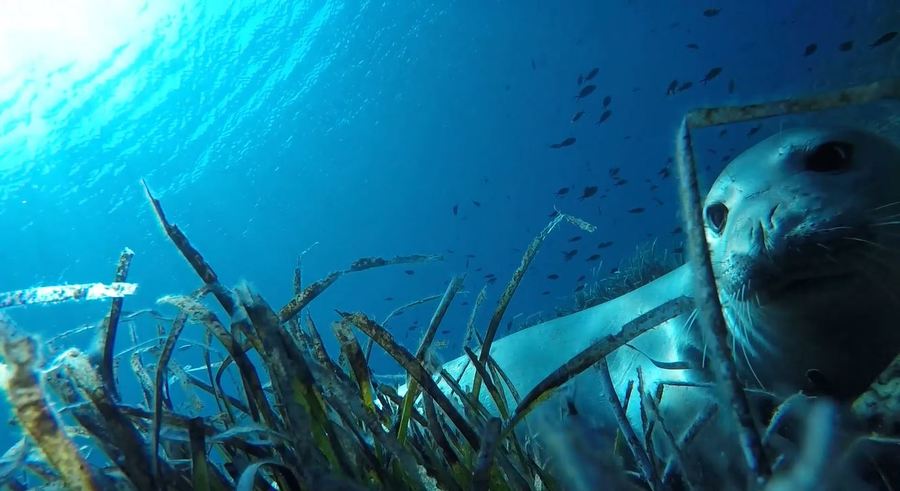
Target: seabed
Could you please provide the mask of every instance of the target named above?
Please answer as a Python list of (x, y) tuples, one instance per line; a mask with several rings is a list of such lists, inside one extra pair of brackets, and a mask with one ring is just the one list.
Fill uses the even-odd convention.
[[(747, 391), (735, 377), (700, 220), (700, 204), (689, 129), (899, 97), (900, 81), (890, 80), (812, 97), (737, 107), (703, 109), (687, 114), (678, 137), (680, 191), (688, 241), (688, 261), (703, 287), (694, 298), (681, 297), (640, 316), (563, 365), (527, 394), (519, 394), (489, 353), (510, 300), (545, 238), (564, 222), (591, 231), (592, 225), (564, 213), (558, 214), (531, 243), (502, 294), (483, 334), (471, 321), (465, 353), (477, 373), (472, 389), (462, 389), (452, 375), (430, 361), (429, 353), (442, 320), (462, 286), (462, 277), (452, 279), (443, 295), (410, 303), (408, 308), (435, 300), (439, 302), (417, 351), (409, 352), (380, 323), (363, 313), (339, 311), (331, 327), (341, 349), (337, 360), (327, 354), (318, 326), (304, 309), (341, 276), (373, 268), (438, 260), (438, 256), (418, 255), (363, 259), (304, 286), (299, 266), (294, 273), (294, 297), (278, 310), (245, 285), (226, 289), (213, 269), (166, 214), (145, 184), (146, 195), (165, 233), (201, 279), (202, 287), (188, 294), (159, 299), (177, 311), (154, 342), (141, 344), (132, 330), (133, 348), (117, 356), (113, 350), (122, 320), (124, 298), (135, 290), (127, 275), (134, 254), (126, 248), (118, 261), (113, 282), (14, 292), (4, 296), (0, 308), (68, 300), (111, 299), (109, 313), (99, 325), (97, 349), (91, 353), (69, 348), (44, 367), (37, 341), (5, 314), (0, 312), (0, 352), (7, 367), (3, 386), (24, 437), (0, 458), (0, 489), (342, 490), (367, 489), (516, 490), (578, 489), (579, 470), (528, 438), (517, 437), (522, 419), (590, 366), (603, 371), (605, 355), (674, 314), (695, 307), (711, 347), (720, 398), (679, 433), (668, 427), (657, 409), (666, 392), (634, 383), (620, 401), (610, 383), (603, 384), (620, 426), (615, 441), (590, 455), (592, 470), (602, 469), (605, 481), (590, 484), (617, 489), (700, 489), (690, 463), (698, 459), (685, 450), (716, 412), (728, 412), (735, 423), (734, 454), (743, 456), (745, 470), (729, 487), (808, 490), (827, 488), (835, 473), (878, 446), (896, 452), (900, 434), (900, 356), (867, 391), (847, 408), (800, 394), (774, 402), (774, 411), (763, 425), (750, 415)], [(189, 370), (171, 360), (187, 324), (203, 327), (203, 367)], [(404, 369), (405, 393), (373, 376), (367, 360), (375, 344)], [(798, 425), (806, 428), (791, 456), (772, 443), (783, 428)], [(124, 400), (121, 379), (137, 380), (141, 395), (135, 400)], [(633, 429), (624, 416), (629, 404), (640, 404), (642, 427)], [(498, 411), (490, 411), (480, 402), (482, 390), (488, 392)], [(875, 474), (889, 481), (890, 470), (874, 466)], [(655, 430), (669, 448), (658, 448)], [(173, 397), (175, 380), (182, 400)]]

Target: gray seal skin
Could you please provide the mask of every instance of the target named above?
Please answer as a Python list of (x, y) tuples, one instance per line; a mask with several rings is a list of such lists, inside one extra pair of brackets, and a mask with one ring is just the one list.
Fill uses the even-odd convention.
[(842, 399), (850, 399), (862, 393), (900, 351), (900, 326), (897, 321), (900, 272), (900, 150), (888, 140), (857, 130), (800, 128), (778, 133), (744, 152), (723, 170), (706, 197), (704, 212), (707, 239), (729, 328), (736, 341), (733, 353), (746, 383), (783, 395), (804, 389)]
[[(803, 390), (848, 400), (863, 392), (900, 350), (900, 325), (896, 324), (900, 279), (900, 152), (890, 141), (859, 130), (800, 128), (779, 133), (746, 150), (729, 164), (713, 184), (704, 203), (704, 221), (723, 309), (732, 339), (733, 355), (744, 383), (784, 396)], [(623, 324), (675, 297), (692, 294), (691, 268), (687, 264), (648, 284), (601, 305), (525, 329), (494, 342), (491, 354), (522, 396), (546, 376), (602, 336), (617, 332)], [(661, 381), (709, 381), (709, 374), (702, 370), (664, 370), (649, 361), (689, 361), (702, 366), (704, 348), (698, 328), (691, 324), (691, 312), (684, 312), (610, 355), (607, 359), (620, 400), (637, 367), (642, 368), (649, 392)], [(570, 403), (606, 434), (614, 431), (615, 423), (593, 368), (571, 381)], [(661, 408), (674, 429), (691, 421), (712, 393), (699, 388), (666, 388)], [(732, 475), (739, 459), (720, 450), (729, 446), (727, 431), (705, 432), (702, 454), (708, 459), (697, 467), (708, 469), (708, 475)], [(474, 370), (463, 356), (442, 366), (466, 388), (471, 388)], [(641, 428), (637, 404), (630, 404), (628, 417), (636, 428)], [(484, 389), (480, 401), (496, 414), (498, 410)], [(438, 384), (448, 395), (453, 393), (442, 380)], [(506, 391), (507, 404), (516, 407), (510, 392)], [(545, 404), (552, 414), (561, 404)], [(531, 415), (525, 422), (535, 431)]]

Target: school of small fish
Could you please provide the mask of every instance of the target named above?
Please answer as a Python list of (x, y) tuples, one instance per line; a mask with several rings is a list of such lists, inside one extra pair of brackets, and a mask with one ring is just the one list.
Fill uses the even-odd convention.
[[(576, 88), (572, 94), (572, 100), (576, 107), (568, 121), (572, 125), (579, 124), (593, 115), (593, 123), (598, 126), (604, 126), (610, 122), (613, 115), (613, 94), (603, 94), (604, 77), (602, 67), (594, 66), (575, 77)], [(694, 73), (695, 77), (681, 77), (670, 79), (663, 92), (667, 96), (676, 96), (695, 87), (705, 87), (719, 83), (723, 79), (728, 79), (725, 86), (728, 94), (735, 94), (737, 87), (736, 79), (728, 77), (728, 70), (722, 66), (712, 66), (704, 72)], [(594, 202), (606, 198), (613, 188), (625, 186), (630, 182), (622, 176), (620, 167), (609, 167), (608, 172), (609, 186), (594, 184), (560, 187), (553, 192), (554, 199), (563, 200), (572, 195), (577, 202)], [(644, 178), (650, 192), (651, 205), (634, 206), (620, 210), (625, 216), (644, 214), (652, 207), (656, 208), (664, 206), (664, 201), (654, 194), (659, 188), (660, 183)], [(808, 42), (797, 49), (798, 56), (805, 58), (813, 57), (828, 48), (817, 42)], [(875, 49), (895, 41), (898, 31), (889, 31), (863, 44), (870, 49)], [(575, 136), (565, 136), (545, 146), (554, 151), (574, 147), (578, 142)], [(673, 158), (669, 157), (666, 163), (655, 173), (659, 182), (671, 178)], [(829, 48), (841, 52), (852, 52), (859, 44), (854, 40), (849, 39)], [(570, 262), (580, 255), (578, 247), (560, 251), (563, 262)], [(721, 8), (708, 8), (700, 12), (712, 23), (723, 13)], [(602, 262), (603, 253), (591, 251), (583, 256), (586, 263)], [(596, 244), (595, 248), (603, 252), (614, 245), (614, 241), (604, 240)], [(693, 52), (703, 52), (701, 45), (695, 42), (686, 42), (683, 47)], [(762, 129), (762, 124), (755, 124), (747, 130), (745, 136), (751, 138)], [(735, 148), (729, 148), (727, 153), (720, 156), (720, 162), (727, 163), (735, 153)], [(571, 245), (583, 244), (583, 236), (571, 236), (566, 242)], [(585, 276), (576, 279), (575, 292), (585, 288)], [(460, 216), (462, 204), (457, 203), (452, 205), (451, 211), (453, 216)], [(492, 284), (498, 280), (492, 272), (484, 275), (485, 283)], [(544, 277), (554, 282), (562, 277), (557, 273), (550, 273)], [(728, 133), (728, 129), (720, 129), (717, 138), (725, 138)], [(670, 233), (679, 237), (682, 233), (682, 227), (677, 227)], [(482, 205), (479, 201), (471, 200), (471, 205), (477, 209)], [(475, 255), (470, 254), (466, 256), (466, 268)], [(532, 58), (531, 69), (538, 70), (538, 64)], [(618, 268), (608, 268), (609, 274), (617, 274)], [(682, 247), (674, 247), (673, 252), (682, 253)], [(559, 212), (554, 209), (548, 216), (555, 217)], [(718, 155), (714, 149), (708, 149), (709, 154)], [(411, 270), (405, 270), (407, 276), (415, 273)], [(411, 326), (410, 331), (418, 328), (417, 323)], [(640, 87), (633, 87), (632, 92), (640, 91)], [(541, 295), (549, 295), (551, 291), (543, 291)], [(474, 270), (479, 273), (483, 268), (479, 267)], [(393, 300), (392, 296), (384, 300)]]

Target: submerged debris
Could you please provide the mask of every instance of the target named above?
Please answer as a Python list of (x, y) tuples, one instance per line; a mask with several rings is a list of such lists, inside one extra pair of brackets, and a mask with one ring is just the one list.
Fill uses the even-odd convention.
[(137, 287), (135, 283), (114, 282), (110, 284), (96, 283), (35, 287), (26, 289), (0, 293), (0, 309), (19, 306), (39, 304), (46, 304), (84, 300), (96, 300), (110, 298), (120, 298), (135, 294)]

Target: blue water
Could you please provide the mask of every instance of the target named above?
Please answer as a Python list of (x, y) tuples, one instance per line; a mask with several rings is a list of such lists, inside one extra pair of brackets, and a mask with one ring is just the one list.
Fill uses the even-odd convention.
[[(473, 302), (488, 272), (498, 277), (480, 318), (482, 327), (527, 244), (548, 220), (554, 206), (599, 226), (592, 236), (563, 224), (545, 245), (508, 310), (510, 320), (568, 304), (579, 275), (606, 274), (640, 243), (658, 237), (660, 246), (677, 247), (674, 181), (657, 175), (673, 151), (673, 135), (682, 114), (692, 107), (754, 101), (861, 83), (898, 73), (896, 41), (874, 49), (867, 46), (885, 32), (897, 29), (900, 12), (896, 0), (712, 2), (574, 1), (561, 6), (541, 1), (292, 2), (207, 2), (174, 0), (88, 9), (56, 19), (70, 30), (43, 27), (29, 37), (7, 31), (0, 46), (11, 53), (0, 66), (0, 231), (1, 291), (63, 283), (111, 281), (117, 256), (126, 245), (136, 252), (130, 279), (140, 284), (138, 294), (126, 300), (126, 310), (154, 307), (160, 295), (189, 292), (201, 284), (154, 220), (138, 181), (144, 177), (168, 211), (229, 286), (245, 279), (277, 307), (290, 299), (292, 269), (300, 252), (315, 244), (303, 260), (307, 283), (362, 256), (443, 253), (444, 262), (371, 271), (342, 279), (310, 309), (326, 333), (335, 308), (366, 311), (379, 319), (401, 303), (443, 291), (452, 275), (469, 271), (462, 302)], [(21, 327), (44, 337), (102, 318), (109, 305), (97, 303), (11, 310)], [(708, 137), (698, 151), (713, 176), (722, 159), (779, 130), (779, 122), (768, 122), (750, 138), (743, 127), (721, 138)], [(447, 359), (456, 356), (469, 306), (456, 305), (446, 321)], [(414, 317), (424, 324), (431, 312), (427, 307), (395, 323), (396, 336), (415, 347), (419, 331), (406, 331)], [(577, 102), (577, 77), (598, 66), (597, 92)], [(693, 88), (669, 97), (665, 90), (671, 80), (693, 81)], [(605, 95), (612, 96), (610, 120), (596, 125)], [(722, 75), (704, 86), (698, 82), (713, 67), (723, 67)], [(625, 186), (613, 186), (607, 171), (618, 166)], [(598, 195), (578, 201), (584, 186), (599, 186)], [(547, 146), (573, 136), (577, 144), (556, 150)], [(71, 344), (88, 347), (90, 334), (72, 337)], [(848, 53), (836, 48), (847, 39), (856, 43)], [(150, 321), (142, 325), (148, 338), (156, 329)], [(593, 253), (602, 253), (602, 263), (585, 261)], [(716, 16), (703, 16), (704, 8), (721, 8)], [(375, 368), (392, 368), (379, 354)], [(583, 109), (586, 115), (573, 125), (572, 114)], [(565, 198), (554, 195), (562, 187), (572, 188)], [(602, 241), (615, 242), (608, 250), (595, 248)], [(570, 262), (562, 251), (580, 250)], [(811, 42), (817, 51), (803, 56)], [(199, 328), (185, 336), (200, 338)]]

